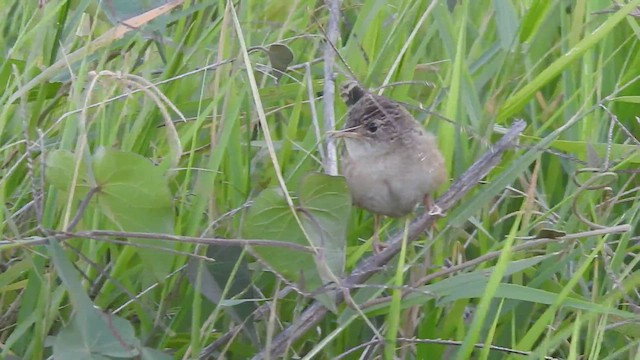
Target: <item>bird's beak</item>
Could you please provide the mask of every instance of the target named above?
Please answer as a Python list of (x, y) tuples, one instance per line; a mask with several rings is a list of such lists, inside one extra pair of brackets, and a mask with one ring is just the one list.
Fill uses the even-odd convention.
[(328, 131), (327, 134), (328, 135), (335, 138), (359, 138), (363, 137), (358, 133), (354, 131), (359, 128), (361, 127), (359, 126), (355, 126), (357, 127), (353, 127), (340, 130)]

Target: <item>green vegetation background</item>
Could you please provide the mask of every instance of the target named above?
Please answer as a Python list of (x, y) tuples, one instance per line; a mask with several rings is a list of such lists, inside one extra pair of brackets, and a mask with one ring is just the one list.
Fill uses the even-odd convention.
[[(262, 350), (314, 300), (330, 306), (334, 312), (288, 347), (286, 357), (358, 358), (366, 349), (391, 358), (491, 358), (636, 359), (640, 351), (639, 301), (640, 113), (640, 0), (614, 6), (607, 0), (342, 1), (336, 50), (325, 45), (329, 13), (323, 1), (235, 1), (51, 1), (39, 8), (36, 1), (1, 0), (0, 71), (0, 277), (0, 358), (199, 358), (247, 359)], [(529, 124), (515, 149), (427, 234), (358, 290), (350, 289), (357, 307), (334, 306), (328, 293), (313, 293), (322, 283), (335, 282), (371, 253), (372, 215), (352, 207), (342, 178), (322, 175), (326, 153), (324, 53), (337, 50), (337, 82), (344, 80), (349, 68), (362, 83), (402, 102), (438, 139), (453, 183), (519, 117)], [(403, 220), (385, 221), (384, 235), (403, 232)], [(335, 98), (335, 120), (342, 127), (346, 106)], [(535, 238), (549, 239), (543, 245), (520, 250)], [(265, 303), (270, 311), (257, 318), (249, 314)], [(445, 274), (447, 266), (465, 266), (465, 270)], [(221, 246), (244, 238), (246, 246)], [(296, 290), (276, 299), (289, 284)], [(118, 21), (136, 15), (136, 23)]]

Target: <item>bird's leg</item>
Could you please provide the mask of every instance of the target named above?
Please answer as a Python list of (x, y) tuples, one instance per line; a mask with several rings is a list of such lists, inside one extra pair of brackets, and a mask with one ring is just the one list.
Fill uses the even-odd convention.
[[(435, 204), (433, 200), (429, 194), (426, 194), (424, 198), (424, 203), (425, 211), (431, 216), (436, 216), (443, 217), (446, 215), (439, 206)], [(435, 221), (434, 221), (430, 227), (431, 232), (432, 231), (436, 231), (437, 229)], [(428, 235), (426, 228), (424, 232)]]
[(442, 217), (446, 215), (442, 210), (437, 204), (435, 204), (433, 200), (429, 194), (424, 195), (424, 202), (425, 210), (429, 215), (434, 216), (438, 216)]
[(374, 214), (374, 222), (373, 247), (373, 252), (376, 254), (380, 253), (387, 246), (380, 239), (380, 227), (381, 219), (382, 215), (376, 214)]

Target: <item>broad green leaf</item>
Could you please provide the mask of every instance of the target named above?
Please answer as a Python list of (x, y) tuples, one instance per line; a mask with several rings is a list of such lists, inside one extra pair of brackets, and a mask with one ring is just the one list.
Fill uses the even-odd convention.
[(151, 231), (167, 233), (173, 232), (173, 209), (172, 196), (165, 177), (161, 169), (155, 166), (146, 158), (138, 154), (108, 149), (99, 149), (95, 155), (93, 165), (96, 182), (100, 188), (99, 195), (99, 200), (101, 207), (114, 223), (129, 231)]
[[(307, 246), (309, 245), (291, 212), (282, 193), (279, 188), (269, 188), (260, 193), (249, 210), (245, 219), (244, 234), (245, 238), (252, 238), (287, 241)], [(254, 246), (254, 254), (281, 276), (290, 281), (297, 284), (303, 291), (312, 291), (322, 284), (321, 280), (316, 269), (314, 259), (311, 254), (287, 249), (264, 246)]]
[[(154, 165), (146, 158), (138, 154), (110, 149), (99, 148), (92, 160), (93, 175), (98, 188), (90, 204), (97, 204), (100, 211), (120, 230), (138, 232), (173, 233), (173, 205), (172, 196), (163, 171)], [(73, 154), (65, 150), (58, 150), (51, 153), (47, 160), (47, 179), (56, 188), (68, 192), (75, 167), (75, 159)], [(168, 274), (172, 266), (171, 255), (159, 250), (140, 248), (136, 250), (143, 260), (145, 267), (150, 269), (158, 280)], [(76, 190), (77, 198), (83, 198), (90, 189), (86, 165), (82, 162)], [(135, 242), (156, 246), (162, 246), (170, 249), (176, 246), (173, 242), (150, 239), (136, 239)]]
[[(303, 224), (313, 243), (320, 251), (321, 261), (320, 265), (326, 265), (334, 275), (340, 276), (344, 273), (345, 261), (347, 224), (350, 214), (352, 201), (344, 178), (326, 175), (319, 173), (310, 173), (303, 177), (299, 192), (299, 199), (302, 210), (300, 214)], [(322, 278), (326, 283), (335, 279)], [(319, 268), (322, 275), (324, 269)]]
[[(54, 187), (59, 190), (69, 193), (74, 176), (74, 172), (76, 168), (76, 163), (75, 156), (70, 151), (64, 150), (54, 150), (47, 156), (46, 165), (46, 180)], [(74, 196), (78, 198), (84, 198), (91, 188), (88, 179), (86, 164), (81, 162), (74, 192)]]
[[(99, 188), (98, 201), (101, 209), (119, 228), (128, 231), (167, 233), (173, 233), (173, 206), (171, 193), (165, 176), (160, 168), (155, 166), (146, 158), (138, 154), (110, 149), (99, 149), (94, 157), (94, 174)], [(147, 268), (151, 269), (158, 280), (162, 279), (165, 275), (169, 273), (172, 266), (171, 255), (159, 250), (143, 248), (136, 249)], [(135, 239), (139, 243), (157, 246), (162, 246), (170, 249), (175, 248), (176, 244), (172, 242), (152, 239)]]
[[(317, 174), (309, 174), (302, 180), (299, 193), (300, 207), (296, 210), (311, 241), (320, 250), (317, 259), (311, 254), (287, 249), (262, 246), (253, 247), (256, 256), (286, 279), (297, 284), (301, 290), (309, 292), (314, 290), (324, 283), (334, 280), (333, 276), (341, 274), (344, 266), (346, 235), (346, 225), (350, 208), (350, 198), (343, 178)], [(264, 191), (256, 198), (245, 219), (244, 233), (246, 238), (258, 238), (285, 241), (307, 246), (309, 245), (304, 233), (297, 223), (279, 188), (271, 188)], [(334, 275), (327, 274), (329, 269)]]
[[(94, 159), (94, 173), (101, 193), (111, 201), (123, 203), (138, 211), (144, 211), (155, 208), (171, 209), (172, 205), (171, 193), (167, 185), (167, 181), (161, 170), (144, 157), (134, 153), (102, 148), (96, 152)], [(170, 210), (166, 216), (170, 215)]]

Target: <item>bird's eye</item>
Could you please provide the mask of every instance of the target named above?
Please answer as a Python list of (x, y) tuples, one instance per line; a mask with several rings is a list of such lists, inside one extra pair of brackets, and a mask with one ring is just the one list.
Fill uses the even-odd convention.
[(367, 125), (366, 128), (370, 133), (375, 133), (377, 131), (378, 127), (375, 123), (371, 123)]

